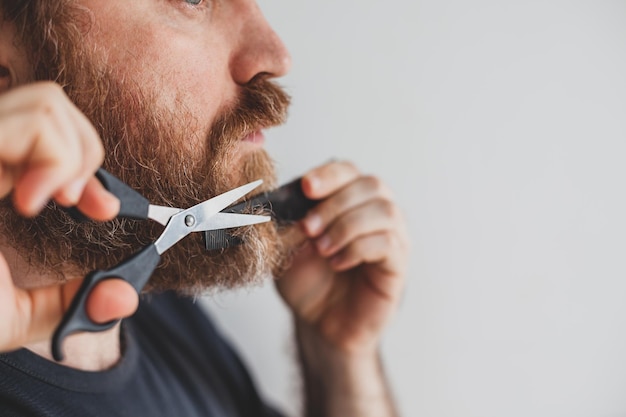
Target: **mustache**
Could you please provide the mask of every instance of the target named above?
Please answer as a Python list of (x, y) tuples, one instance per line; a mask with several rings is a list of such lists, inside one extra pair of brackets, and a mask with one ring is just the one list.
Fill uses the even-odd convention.
[(248, 134), (261, 129), (281, 125), (286, 121), (291, 98), (279, 85), (266, 79), (258, 78), (241, 87), (241, 91), (235, 103), (220, 114), (215, 121), (209, 133), (209, 143), (213, 149), (223, 146), (229, 146), (238, 142)]

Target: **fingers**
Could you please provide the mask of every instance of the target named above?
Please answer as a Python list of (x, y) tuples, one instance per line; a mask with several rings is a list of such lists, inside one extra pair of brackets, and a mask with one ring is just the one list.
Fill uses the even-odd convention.
[[(97, 284), (92, 290), (87, 299), (85, 306), (87, 312), (90, 319), (97, 323), (105, 323), (114, 320), (118, 320), (132, 315), (137, 309), (139, 300), (138, 295), (134, 288), (126, 281), (119, 279), (106, 279)], [(65, 312), (69, 307), (80, 287), (82, 280), (78, 279), (66, 283), (63, 287), (61, 311)]]
[(83, 193), (77, 206), (82, 213), (97, 221), (105, 221), (113, 219), (119, 211), (120, 207), (120, 203), (119, 199), (105, 189), (98, 179), (92, 176), (84, 188)]
[(330, 262), (334, 266), (336, 270), (345, 270), (350, 269), (364, 262), (373, 263), (381, 261), (387, 253), (388, 247), (394, 243), (390, 233), (380, 232), (364, 236), (353, 241), (332, 258)]
[[(380, 200), (381, 205), (387, 201), (391, 201), (391, 193), (387, 187), (377, 178), (372, 176), (357, 176), (350, 175), (350, 179), (348, 182), (348, 175), (345, 175), (346, 180), (342, 181), (337, 181), (334, 177), (330, 176), (326, 178), (320, 176), (320, 188), (332, 189), (331, 193), (326, 193), (325, 200), (307, 214), (304, 224), (305, 229), (308, 235), (312, 237), (317, 237), (322, 231), (328, 227), (330, 223), (350, 209), (358, 206), (372, 200)], [(326, 182), (331, 183), (331, 186), (323, 186)], [(332, 198), (327, 197), (332, 194)]]
[(0, 198), (4, 198), (11, 190), (13, 188), (14, 178), (14, 174), (12, 170), (5, 168), (0, 162)]
[[(78, 203), (88, 182), (96, 170), (102, 163), (104, 156), (102, 145), (97, 133), (84, 115), (73, 105), (59, 86), (52, 83), (38, 83), (12, 90), (0, 96), (0, 161), (2, 168), (0, 179), (0, 190), (5, 194), (14, 186), (14, 203), (17, 210), (24, 215), (32, 216), (39, 212), (51, 197), (60, 204), (70, 206)], [(92, 193), (100, 193), (104, 190), (92, 189)]]
[(390, 190), (376, 177), (362, 175), (352, 164), (344, 162), (333, 162), (312, 171), (304, 177), (303, 187), (310, 198), (325, 199), (308, 213), (302, 223), (303, 229), (307, 236), (313, 240), (319, 254), (328, 260), (331, 267), (338, 271), (344, 271), (365, 263), (377, 263), (391, 273), (401, 273), (404, 267), (408, 243), (403, 215), (394, 201)]
[(394, 213), (395, 207), (392, 203), (384, 199), (376, 198), (357, 206), (349, 206), (344, 209), (347, 211), (340, 213), (317, 239), (315, 243), (321, 255), (328, 257), (335, 254), (356, 239), (362, 236), (375, 233), (392, 230), (397, 222), (396, 214)]
[(325, 198), (352, 182), (360, 176), (360, 172), (351, 162), (342, 161), (327, 164), (312, 170), (303, 177), (302, 184), (303, 190), (306, 196), (316, 200)]
[[(10, 286), (5, 279), (1, 284), (4, 294), (8, 298), (7, 293), (14, 295), (0, 310), (3, 314), (2, 336), (0, 336), (0, 352), (12, 350), (31, 343), (50, 339), (53, 333), (71, 302), (81, 284), (81, 280), (74, 280), (62, 286), (57, 285), (26, 290), (15, 288), (11, 281)], [(138, 295), (132, 286), (126, 282), (118, 279), (110, 279), (102, 282), (95, 287), (87, 300), (86, 307), (89, 316), (95, 323), (103, 323), (124, 318), (133, 314), (138, 306)], [(6, 265), (2, 259), (0, 275), (5, 273)]]
[(86, 308), (89, 316), (95, 323), (103, 323), (127, 317), (133, 314), (137, 309), (139, 300), (136, 292), (132, 286), (125, 281), (118, 279), (110, 279), (102, 282), (93, 290), (88, 299)]
[(54, 197), (59, 203), (67, 206), (76, 204), (81, 194), (78, 190), (83, 188), (86, 182), (92, 177), (94, 173), (102, 164), (104, 157), (104, 149), (97, 132), (86, 116), (75, 107), (73, 103), (67, 101), (68, 113), (75, 128), (78, 134), (81, 154), (81, 165), (77, 174), (77, 178), (62, 188)]

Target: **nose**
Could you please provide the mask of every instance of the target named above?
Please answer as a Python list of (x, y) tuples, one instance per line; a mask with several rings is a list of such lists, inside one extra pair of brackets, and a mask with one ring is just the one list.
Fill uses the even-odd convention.
[(230, 61), (230, 72), (236, 84), (245, 85), (255, 77), (262, 76), (270, 78), (283, 76), (287, 74), (291, 66), (291, 57), (283, 42), (270, 26), (257, 5), (248, 3), (248, 9), (242, 24), (238, 26), (238, 42)]

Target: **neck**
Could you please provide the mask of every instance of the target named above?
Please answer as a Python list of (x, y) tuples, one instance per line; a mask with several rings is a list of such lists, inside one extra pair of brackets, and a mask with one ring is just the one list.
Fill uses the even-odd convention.
[[(119, 324), (106, 331), (95, 333), (81, 333), (70, 336), (65, 339), (63, 346), (65, 356), (65, 360), (60, 364), (84, 371), (103, 371), (112, 367), (118, 362), (121, 356), (120, 341), (120, 326)], [(27, 345), (25, 347), (41, 357), (53, 361), (50, 350), (50, 340)]]
[[(120, 341), (120, 324), (106, 331), (95, 333), (79, 333), (66, 338), (63, 346), (66, 358), (62, 363), (63, 365), (85, 371), (102, 371), (110, 368), (118, 362), (121, 356)], [(61, 279), (65, 282), (80, 278), (71, 274), (64, 274), (64, 277), (60, 277), (56, 274), (48, 274), (44, 272), (37, 271), (27, 263), (21, 255), (13, 248), (5, 244), (0, 244), (0, 251), (7, 261), (15, 285), (22, 288), (32, 288), (53, 285), (61, 285)], [(24, 347), (49, 360), (53, 360), (50, 349), (51, 341), (48, 340), (30, 344)]]

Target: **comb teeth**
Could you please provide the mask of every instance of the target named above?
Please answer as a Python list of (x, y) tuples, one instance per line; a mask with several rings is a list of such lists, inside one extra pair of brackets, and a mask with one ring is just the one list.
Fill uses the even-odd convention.
[[(246, 202), (226, 208), (221, 212), (230, 213), (249, 213), (262, 210), (271, 215), (274, 221), (279, 225), (283, 225), (292, 223), (301, 219), (307, 214), (308, 210), (317, 205), (319, 201), (307, 199), (302, 190), (301, 177), (271, 192), (259, 195)], [(205, 247), (207, 251), (227, 248), (237, 246), (244, 243), (243, 239), (231, 235), (227, 229), (222, 229), (204, 232), (204, 237)]]
[(213, 250), (220, 249), (237, 246), (243, 243), (243, 241), (241, 238), (234, 236), (227, 232), (227, 229), (219, 229), (217, 230), (205, 231), (203, 234), (203, 238), (206, 250), (209, 251)]

